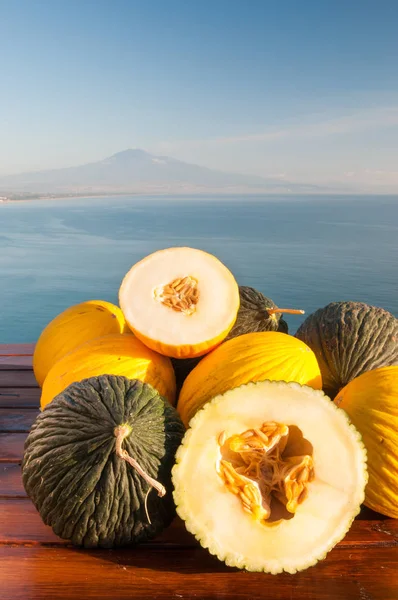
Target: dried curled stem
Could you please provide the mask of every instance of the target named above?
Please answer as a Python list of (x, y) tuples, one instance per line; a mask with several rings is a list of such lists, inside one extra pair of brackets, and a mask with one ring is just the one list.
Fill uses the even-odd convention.
[(122, 448), (122, 444), (124, 439), (130, 434), (131, 430), (130, 426), (126, 425), (121, 425), (115, 428), (114, 433), (116, 440), (116, 454), (122, 459), (129, 463), (150, 485), (157, 490), (159, 496), (162, 497), (166, 494), (166, 490), (164, 486), (156, 480), (149, 476), (142, 468), (136, 460), (129, 455), (127, 451)]

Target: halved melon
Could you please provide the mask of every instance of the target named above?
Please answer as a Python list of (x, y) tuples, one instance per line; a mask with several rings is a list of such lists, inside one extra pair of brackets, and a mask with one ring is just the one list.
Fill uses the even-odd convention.
[(86, 341), (109, 334), (129, 331), (120, 308), (110, 302), (99, 300), (91, 300), (71, 306), (55, 317), (43, 330), (36, 344), (33, 359), (33, 369), (38, 384), (42, 387), (45, 378), (53, 365), (63, 356)]
[(88, 341), (61, 358), (50, 370), (44, 382), (40, 403), (42, 409), (56, 396), (65, 390), (70, 384), (85, 379), (102, 375), (121, 375), (131, 379), (137, 379), (154, 387), (160, 395), (167, 399), (171, 404), (175, 405), (176, 387), (174, 370), (169, 358), (155, 352), (147, 347), (133, 335), (115, 334)]
[(263, 571), (275, 574), (284, 571), (294, 573), (309, 567), (324, 558), (334, 545), (343, 538), (360, 509), (367, 480), (366, 451), (359, 434), (343, 411), (339, 410), (321, 391), (294, 383), (264, 381), (243, 385), (215, 398), (195, 415), (176, 455), (176, 463), (172, 472), (176, 507), (188, 530), (195, 535), (202, 545), (228, 565), (252, 571)]
[(224, 342), (199, 362), (188, 375), (184, 382), (179, 396), (177, 408), (185, 425), (201, 407), (215, 396), (246, 383), (253, 381), (271, 380), (292, 381), (318, 389), (322, 389), (322, 380), (319, 366), (314, 353), (307, 345), (294, 337), (278, 332), (262, 332), (248, 333)]
[(128, 324), (137, 337), (149, 347), (167, 356), (178, 358), (186, 358), (200, 356), (207, 353), (224, 339), (234, 325), (239, 307), (239, 289), (234, 277), (227, 267), (214, 256), (201, 250), (187, 247), (175, 247), (155, 252), (134, 265), (124, 278), (119, 293), (119, 303)]

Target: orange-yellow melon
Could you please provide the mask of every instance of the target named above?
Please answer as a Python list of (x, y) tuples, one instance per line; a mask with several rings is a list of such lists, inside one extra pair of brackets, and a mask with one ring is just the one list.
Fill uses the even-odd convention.
[(372, 509), (390, 517), (398, 518), (398, 366), (386, 366), (366, 372), (351, 381), (339, 392), (334, 401), (337, 406), (344, 410), (361, 435), (367, 449), (368, 457), (369, 480), (366, 490), (365, 504)]
[(35, 347), (33, 359), (33, 370), (38, 383), (41, 388), (47, 375), (55, 363), (66, 354), (86, 341), (109, 334), (129, 331), (122, 312), (119, 307), (109, 302), (98, 300), (91, 300), (71, 306), (54, 318), (45, 328), (42, 332)]
[(199, 363), (190, 373), (184, 383), (179, 396), (177, 408), (183, 421), (186, 426), (197, 411), (206, 403), (214, 397), (247, 383), (268, 380), (276, 381), (295, 382), (317, 389), (322, 389), (322, 380), (319, 366), (314, 353), (308, 346), (296, 338), (279, 332), (257, 332), (243, 335), (225, 342), (202, 359)]
[(124, 278), (119, 291), (119, 303), (129, 327), (147, 346), (164, 355), (176, 358), (190, 358), (204, 355), (221, 343), (234, 325), (240, 304), (238, 284), (229, 269), (216, 257), (202, 250), (186, 247), (174, 247), (155, 252), (134, 265)]
[(70, 384), (84, 379), (101, 375), (121, 375), (131, 379), (136, 379), (150, 384), (173, 405), (175, 404), (176, 388), (174, 371), (170, 359), (151, 350), (133, 335), (115, 334), (91, 340), (73, 350), (58, 361), (48, 373), (43, 386), (41, 398), (41, 406), (42, 410), (56, 396), (67, 388)]

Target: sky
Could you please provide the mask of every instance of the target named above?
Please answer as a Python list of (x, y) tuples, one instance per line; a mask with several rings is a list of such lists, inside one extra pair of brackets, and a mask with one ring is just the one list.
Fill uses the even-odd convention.
[(138, 148), (221, 170), (308, 183), (342, 183), (398, 187), (398, 2), (394, 0), (245, 0), (144, 0), (20, 0), (16, 2), (0, 0), (0, 175), (81, 164), (102, 159), (126, 148)]

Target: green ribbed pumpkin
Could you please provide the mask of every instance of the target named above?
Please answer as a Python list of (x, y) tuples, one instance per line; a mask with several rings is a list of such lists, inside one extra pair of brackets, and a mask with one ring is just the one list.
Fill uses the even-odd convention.
[[(104, 376), (82, 380), (72, 384), (51, 402), (36, 419), (26, 440), (22, 468), (23, 485), (45, 524), (51, 526), (56, 535), (77, 545), (89, 548), (125, 546), (152, 538), (171, 522), (175, 514), (172, 496), (171, 473), (175, 454), (185, 430), (175, 409), (149, 384), (119, 376)], [(127, 453), (145, 471), (145, 478), (123, 457)], [(153, 489), (148, 477), (154, 479), (159, 491)]]
[(308, 316), (296, 333), (296, 337), (309, 346), (315, 354), (321, 370), (324, 391), (332, 400), (340, 390), (352, 380), (365, 372), (385, 366), (398, 365), (398, 320), (391, 313), (384, 309), (359, 302), (345, 301), (347, 302), (334, 302)]

